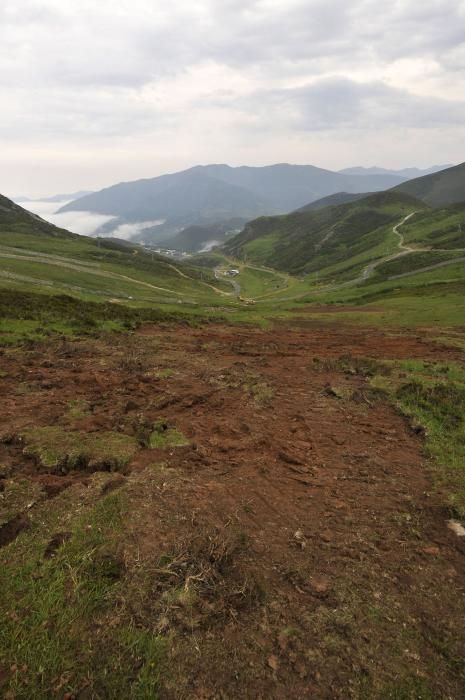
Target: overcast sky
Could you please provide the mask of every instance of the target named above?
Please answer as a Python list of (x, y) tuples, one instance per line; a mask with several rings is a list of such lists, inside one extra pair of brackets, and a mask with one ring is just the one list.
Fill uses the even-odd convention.
[(0, 145), (2, 157), (0, 193), (34, 196), (101, 187), (120, 181), (152, 176), (207, 162), (260, 165), (276, 162), (310, 163), (333, 169), (362, 164), (396, 167), (465, 161), (465, 0), (258, 0), (0, 0)]

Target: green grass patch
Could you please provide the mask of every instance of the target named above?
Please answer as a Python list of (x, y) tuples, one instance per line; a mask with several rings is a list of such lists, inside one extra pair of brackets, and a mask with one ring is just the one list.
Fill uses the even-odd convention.
[[(105, 332), (134, 330), (144, 323), (178, 323), (193, 324), (201, 320), (211, 320), (215, 314), (199, 308), (180, 307), (175, 305), (164, 310), (157, 307), (134, 307), (124, 304), (98, 302), (79, 299), (71, 296), (24, 292), (12, 289), (0, 289), (0, 345), (12, 345), (27, 341), (42, 341), (53, 335), (75, 336), (94, 335)], [(216, 316), (222, 318), (220, 311)]]
[(0, 585), (2, 592), (0, 604), (0, 666), (3, 671), (0, 681), (0, 689), (10, 697), (39, 700), (64, 697), (66, 693), (94, 697), (156, 698), (159, 664), (164, 645), (150, 630), (138, 628), (130, 618), (122, 620), (115, 614), (117, 601), (124, 592), (125, 567), (120, 550), (119, 541), (127, 516), (128, 505), (124, 493), (107, 495), (72, 521), (63, 513), (69, 533), (66, 540), (51, 557), (44, 556), (44, 538), (47, 534), (41, 530), (23, 533), (14, 548), (8, 547), (0, 554)]
[(26, 511), (42, 498), (42, 487), (37, 483), (32, 482), (27, 479), (10, 479), (13, 475), (13, 469), (0, 465), (0, 477), (9, 479), (7, 483), (4, 482), (2, 494), (0, 501), (0, 527), (12, 519), (19, 513)]
[(438, 484), (449, 493), (449, 503), (454, 515), (465, 519), (465, 367), (458, 363), (435, 363), (419, 361), (393, 362), (391, 374), (373, 377), (370, 382), (378, 388), (384, 389), (403, 413), (411, 418), (413, 425), (424, 431), (427, 449), (432, 461)]
[(285, 275), (271, 271), (261, 270), (247, 266), (243, 266), (237, 279), (241, 287), (241, 294), (245, 297), (256, 297), (270, 293), (274, 293), (280, 290), (287, 288), (287, 279)]
[(187, 438), (180, 431), (175, 428), (170, 426), (165, 420), (160, 419), (154, 427), (149, 439), (149, 447), (153, 449), (163, 449), (183, 447), (187, 446), (190, 444)]
[(73, 419), (77, 419), (84, 418), (91, 415), (90, 403), (86, 400), (82, 399), (76, 399), (68, 402), (67, 407), (67, 414), (69, 418)]
[(158, 378), (163, 379), (168, 379), (175, 375), (175, 370), (174, 370), (170, 368), (162, 368), (164, 369), (157, 370), (156, 375)]
[(51, 426), (30, 429), (22, 432), (21, 437), (26, 443), (24, 453), (35, 458), (45, 469), (60, 472), (66, 472), (74, 469), (111, 471), (124, 468), (139, 449), (139, 445), (135, 438), (115, 432), (89, 433), (78, 431), (67, 431), (59, 427)]
[(243, 391), (252, 396), (256, 403), (261, 406), (265, 406), (271, 403), (274, 396), (274, 390), (266, 381), (250, 373), (242, 385)]
[(460, 248), (465, 249), (465, 204), (462, 202), (445, 208), (441, 207), (418, 212), (405, 224), (402, 230), (406, 241), (434, 248), (447, 249)]
[(445, 252), (437, 251), (428, 251), (408, 254), (379, 266), (376, 271), (376, 279), (386, 279), (400, 275), (407, 275), (415, 271), (432, 266), (441, 264), (452, 261), (456, 258), (465, 257), (465, 251), (456, 252), (452, 251)]

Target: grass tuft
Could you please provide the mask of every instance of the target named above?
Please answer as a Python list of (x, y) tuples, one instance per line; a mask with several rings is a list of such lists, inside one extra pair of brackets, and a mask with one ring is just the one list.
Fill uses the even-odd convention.
[(164, 449), (178, 447), (185, 447), (190, 444), (187, 438), (177, 429), (169, 426), (169, 424), (161, 418), (154, 427), (149, 439), (149, 447), (153, 449)]

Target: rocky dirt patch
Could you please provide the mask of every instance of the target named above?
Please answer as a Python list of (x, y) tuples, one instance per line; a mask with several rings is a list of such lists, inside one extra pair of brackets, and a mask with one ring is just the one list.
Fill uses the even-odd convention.
[[(50, 427), (108, 445), (108, 435), (118, 435), (131, 449), (125, 455), (124, 476), (111, 476), (98, 493), (124, 492), (129, 505), (117, 555), (118, 599), (102, 621), (101, 643), (112, 646), (112, 628), (123, 618), (165, 641), (159, 688), (161, 698), (450, 698), (460, 700), (465, 691), (463, 611), (465, 607), (464, 574), (464, 539), (447, 526), (450, 518), (443, 496), (434, 489), (421, 438), (385, 399), (366, 385), (377, 359), (463, 359), (459, 350), (440, 348), (425, 334), (415, 336), (313, 326), (309, 329), (149, 329), (125, 338), (43, 345), (31, 350), (7, 350), (0, 358), (0, 383), (4, 400), (1, 435), (41, 435)], [(0, 443), (2, 503), (6, 504), (19, 479), (40, 495), (31, 507), (25, 497), (4, 522), (6, 552), (29, 518), (34, 519), (41, 500), (96, 477), (82, 472), (80, 463), (67, 459), (65, 474), (53, 474), (60, 461), (45, 469), (35, 439), (26, 450), (13, 439)], [(50, 531), (44, 555), (51, 561), (66, 544), (67, 529)], [(71, 676), (68, 681), (78, 697), (84, 679)], [(17, 394), (15, 387), (28, 384), (29, 392)], [(109, 462), (104, 458), (93, 467), (107, 469)]]

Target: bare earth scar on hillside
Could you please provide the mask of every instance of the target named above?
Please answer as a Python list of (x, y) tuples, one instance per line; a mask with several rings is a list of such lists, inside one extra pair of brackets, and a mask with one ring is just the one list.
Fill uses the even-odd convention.
[[(431, 471), (422, 433), (368, 381), (382, 360), (463, 361), (463, 353), (427, 335), (323, 326), (313, 321), (308, 328), (265, 330), (223, 327), (147, 327), (130, 336), (68, 341), (59, 340), (28, 348), (1, 351), (0, 537), (6, 606), (2, 613), (27, 641), (27, 627), (43, 615), (44, 623), (35, 634), (33, 655), (23, 640), (23, 662), (13, 663), (11, 649), (1, 651), (0, 681), (13, 690), (6, 697), (28, 697), (28, 688), (37, 688), (35, 697), (105, 698), (124, 681), (130, 697), (190, 698), (462, 698), (464, 689), (464, 540), (447, 525), (451, 515)], [(10, 572), (27, 558), (26, 576), (35, 583), (11, 583)], [(56, 593), (56, 601), (35, 603), (42, 588)], [(60, 605), (80, 612), (63, 623)], [(107, 660), (104, 677), (99, 664), (102, 655)], [(58, 659), (49, 650), (56, 643)]]

